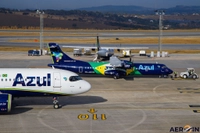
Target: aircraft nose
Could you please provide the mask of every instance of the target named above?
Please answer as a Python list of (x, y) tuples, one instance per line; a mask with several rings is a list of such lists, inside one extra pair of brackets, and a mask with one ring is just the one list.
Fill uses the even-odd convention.
[(169, 69), (167, 70), (169, 70), (169, 74), (172, 74), (173, 72), (173, 70)]
[(83, 80), (82, 82), (83, 82), (81, 86), (82, 92), (83, 93), (89, 91), (91, 88), (91, 84), (88, 82)]

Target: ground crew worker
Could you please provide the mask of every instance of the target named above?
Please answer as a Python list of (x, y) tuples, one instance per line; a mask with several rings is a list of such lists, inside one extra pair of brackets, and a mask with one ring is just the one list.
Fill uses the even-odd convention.
[(192, 73), (192, 71), (191, 70), (188, 71), (189, 75), (189, 77)]
[(178, 73), (175, 71), (174, 72), (174, 77), (177, 78)]

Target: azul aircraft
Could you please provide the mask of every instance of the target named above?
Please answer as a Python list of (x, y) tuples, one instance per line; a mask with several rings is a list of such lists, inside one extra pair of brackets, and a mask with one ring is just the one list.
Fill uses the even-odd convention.
[(129, 61), (125, 60), (120, 60), (116, 57), (112, 57), (110, 58), (110, 62), (88, 62), (72, 59), (61, 50), (58, 44), (54, 43), (49, 43), (48, 46), (50, 50), (53, 61), (53, 64), (48, 64), (49, 67), (53, 67), (61, 69), (68, 70), (78, 73), (83, 74), (92, 74), (107, 75), (112, 76), (116, 79), (120, 77), (124, 77), (130, 75), (152, 75), (167, 76), (172, 73), (174, 72), (163, 64), (149, 63), (133, 63)]
[(11, 105), (12, 97), (38, 96), (54, 96), (53, 100), (54, 106), (55, 109), (59, 108), (58, 99), (57, 101), (57, 96), (68, 96), (76, 94), (78, 94), (86, 92), (90, 90), (91, 86), (87, 81), (81, 79), (76, 73), (69, 71), (57, 69), (44, 68), (39, 69), (35, 68), (1, 68), (0, 71), (0, 79), (1, 77), (0, 84), (0, 112), (9, 112), (11, 109)]

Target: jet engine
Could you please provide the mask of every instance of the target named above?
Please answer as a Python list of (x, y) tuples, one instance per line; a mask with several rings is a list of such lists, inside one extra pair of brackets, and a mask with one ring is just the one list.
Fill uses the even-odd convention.
[(11, 111), (12, 97), (12, 95), (11, 94), (3, 93), (1, 94), (0, 95), (0, 113), (4, 113), (9, 112)]

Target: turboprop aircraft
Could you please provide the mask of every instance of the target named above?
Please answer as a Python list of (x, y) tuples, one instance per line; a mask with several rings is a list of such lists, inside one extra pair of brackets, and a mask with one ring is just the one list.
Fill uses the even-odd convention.
[(76, 73), (69, 71), (57, 69), (47, 68), (0, 68), (0, 79), (1, 77), (0, 84), (0, 112), (8, 112), (11, 110), (11, 106), (12, 98), (15, 97), (20, 97), (41, 96), (52, 96), (53, 98), (53, 102), (55, 110), (56, 109), (60, 107), (58, 103), (57, 96), (68, 96), (82, 93), (86, 92), (90, 90), (91, 86), (87, 81), (81, 79)]
[(112, 76), (116, 79), (130, 75), (152, 75), (167, 76), (172, 73), (174, 72), (163, 64), (153, 63), (134, 63), (130, 61), (124, 60), (120, 60), (116, 57), (115, 56), (110, 58), (110, 62), (88, 62), (72, 59), (61, 50), (58, 44), (54, 43), (49, 43), (48, 46), (50, 50), (53, 61), (53, 64), (48, 64), (49, 67), (53, 67), (61, 69), (68, 70), (78, 73), (83, 74), (95, 74)]
[(64, 46), (62, 47), (71, 48), (77, 48), (84, 49), (82, 48), (89, 50), (97, 50), (96, 55), (97, 55), (95, 59), (92, 61), (96, 61), (96, 60), (101, 58), (105, 59), (109, 59), (109, 56), (110, 58), (113, 54), (114, 56), (114, 50), (116, 49), (117, 51), (124, 50), (129, 50), (129, 51), (133, 49), (141, 50), (148, 49), (148, 47), (123, 47), (119, 46), (121, 47), (115, 47), (117, 46), (113, 47), (112, 46), (110, 47), (101, 47), (99, 41), (99, 36), (97, 36), (97, 40), (96, 47), (92, 46), (94, 47), (90, 46)]

